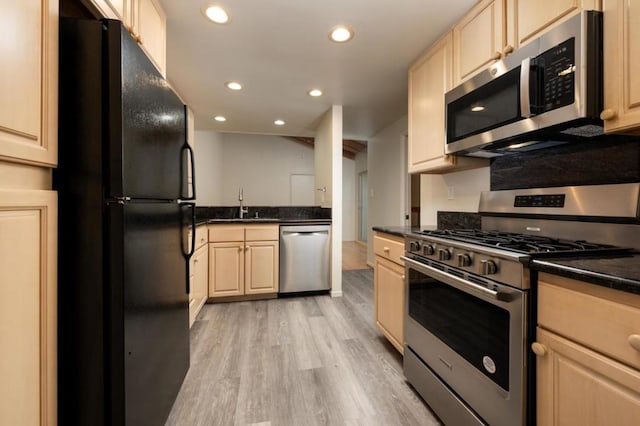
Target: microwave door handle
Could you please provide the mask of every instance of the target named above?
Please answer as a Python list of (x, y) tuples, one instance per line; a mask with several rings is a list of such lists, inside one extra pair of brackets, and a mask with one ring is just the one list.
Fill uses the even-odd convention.
[(524, 118), (528, 118), (534, 115), (531, 111), (530, 94), (530, 80), (531, 58), (528, 57), (523, 60), (521, 64), (520, 77), (520, 98), (521, 116)]

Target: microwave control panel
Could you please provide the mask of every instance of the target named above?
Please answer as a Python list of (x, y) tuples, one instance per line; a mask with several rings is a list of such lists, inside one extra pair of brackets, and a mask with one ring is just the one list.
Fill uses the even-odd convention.
[(575, 57), (575, 38), (570, 38), (564, 42), (548, 50), (536, 57), (535, 63), (538, 67), (540, 73), (539, 77), (541, 93), (538, 93), (542, 101), (540, 106), (542, 110), (541, 112), (545, 112), (565, 106), (570, 105), (574, 102), (575, 92), (575, 72), (576, 68)]

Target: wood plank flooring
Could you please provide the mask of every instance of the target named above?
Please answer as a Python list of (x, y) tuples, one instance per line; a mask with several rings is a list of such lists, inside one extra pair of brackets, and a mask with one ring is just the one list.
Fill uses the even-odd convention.
[(342, 270), (361, 270), (369, 268), (366, 262), (367, 258), (367, 245), (360, 242), (354, 241), (343, 241), (342, 250)]
[(327, 295), (205, 305), (191, 331), (191, 366), (168, 420), (167, 425), (397, 425), (439, 425), (437, 420), (415, 391), (406, 383), (402, 370), (402, 358), (375, 327), (373, 317), (373, 270), (343, 271), (343, 298), (332, 298)]

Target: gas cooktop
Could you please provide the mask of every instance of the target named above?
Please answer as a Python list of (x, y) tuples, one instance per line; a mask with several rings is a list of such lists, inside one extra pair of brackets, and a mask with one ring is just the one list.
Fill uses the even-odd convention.
[(514, 233), (508, 232), (461, 229), (453, 230), (432, 230), (415, 232), (420, 235), (436, 237), (443, 239), (475, 244), (481, 246), (538, 256), (548, 254), (556, 255), (563, 254), (599, 254), (623, 252), (631, 251), (631, 249), (579, 240), (574, 241), (541, 236)]

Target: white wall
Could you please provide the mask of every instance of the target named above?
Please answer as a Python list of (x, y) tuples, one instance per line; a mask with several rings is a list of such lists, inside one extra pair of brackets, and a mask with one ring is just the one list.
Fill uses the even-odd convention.
[(244, 190), (244, 201), (246, 205), (274, 206), (291, 205), (291, 174), (314, 174), (314, 148), (278, 136), (222, 133), (205, 131), (196, 133), (196, 181), (197, 201), (199, 205), (225, 205), (234, 206), (238, 204), (238, 188), (242, 186)]
[(421, 175), (421, 226), (437, 225), (437, 211), (452, 211), (477, 212), (481, 192), (490, 190), (490, 167), (484, 167), (477, 169), (441, 175)]
[(356, 198), (357, 185), (356, 162), (353, 160), (347, 158), (343, 158), (342, 164), (343, 170), (343, 181), (342, 185), (343, 195), (343, 211), (342, 215), (343, 221), (342, 241), (352, 241), (356, 240), (357, 209)]
[(236, 205), (238, 201), (238, 187), (244, 187), (244, 201), (245, 205), (274, 206), (283, 206), (291, 204), (290, 180), (292, 174), (314, 174), (314, 148), (277, 136), (227, 133), (223, 135), (222, 164), (223, 177), (222, 196), (222, 205)]
[(367, 167), (369, 192), (368, 207), (368, 247), (367, 262), (372, 265), (374, 257), (373, 250), (373, 226), (403, 226), (406, 200), (405, 188), (406, 182), (405, 148), (404, 143), (407, 130), (407, 116), (405, 116), (379, 132), (368, 141), (368, 149), (367, 153), (368, 163)]
[(331, 208), (333, 190), (332, 185), (333, 162), (332, 159), (333, 154), (332, 135), (332, 110), (330, 109), (323, 117), (320, 123), (316, 129), (315, 140), (315, 157), (314, 161), (315, 169), (315, 185), (316, 189), (324, 189), (324, 191), (317, 190), (315, 200), (316, 204), (326, 208)]
[(196, 189), (197, 204), (202, 206), (211, 205), (220, 205), (222, 201), (222, 186), (223, 182), (222, 159), (222, 147), (223, 143), (222, 134), (211, 131), (196, 131), (194, 141)]
[(342, 253), (343, 197), (342, 186), (343, 182), (342, 159), (342, 106), (333, 105), (331, 109), (323, 116), (316, 130), (315, 141), (315, 156), (316, 188), (326, 187), (326, 192), (318, 192), (316, 200), (322, 207), (330, 207), (332, 211), (332, 232), (331, 247), (332, 251), (331, 266), (331, 297), (337, 297), (342, 296)]

